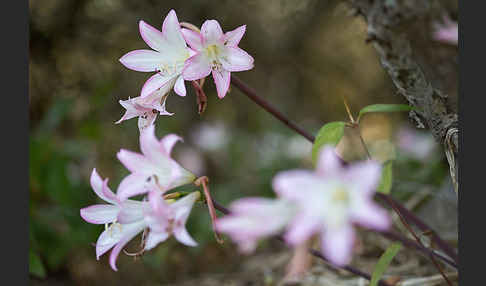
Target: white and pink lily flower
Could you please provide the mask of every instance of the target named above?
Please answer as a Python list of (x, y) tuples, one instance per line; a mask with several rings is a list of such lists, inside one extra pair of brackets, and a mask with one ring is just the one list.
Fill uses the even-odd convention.
[(126, 110), (126, 111), (120, 120), (119, 120), (114, 124), (118, 124), (123, 121), (134, 118), (134, 117), (138, 117), (138, 126), (140, 131), (141, 131), (154, 123), (156, 118), (158, 114), (171, 116), (174, 113), (171, 113), (166, 110), (165, 103), (169, 92), (171, 88), (168, 84), (155, 91), (151, 94), (145, 97), (140, 97), (130, 98), (127, 100), (120, 100), (119, 102)]
[(216, 227), (218, 231), (228, 234), (238, 245), (241, 252), (246, 253), (252, 252), (256, 247), (258, 240), (267, 236), (275, 235), (282, 231), (295, 215), (296, 209), (295, 205), (287, 200), (277, 199), (258, 198), (245, 198), (237, 200), (230, 205), (230, 214), (220, 218), (216, 221)]
[(315, 234), (320, 234), (323, 255), (336, 265), (344, 265), (349, 263), (352, 257), (352, 252), (355, 234), (353, 222), (369, 228), (384, 230), (390, 226), (390, 220), (386, 211), (373, 202), (373, 196), (381, 175), (381, 167), (379, 163), (370, 160), (365, 162), (356, 163), (347, 167), (343, 167), (335, 154), (333, 147), (324, 147), (320, 154), (316, 171), (298, 170), (280, 172), (273, 180), (273, 188), (280, 197), (293, 201), (299, 205), (299, 210), (297, 216), (288, 227), (285, 236), (286, 241), (292, 245), (298, 245), (308, 239)]
[(144, 208), (148, 207), (148, 203), (134, 200), (128, 200), (122, 201), (108, 188), (108, 179), (102, 180), (95, 168), (93, 169), (90, 181), (93, 190), (99, 197), (109, 204), (98, 204), (87, 207), (80, 210), (81, 217), (86, 221), (93, 224), (108, 224), (117, 222), (124, 223), (130, 223), (138, 220), (143, 219), (143, 214)]
[(122, 149), (117, 154), (118, 158), (127, 169), (132, 173), (123, 179), (117, 189), (117, 195), (122, 201), (130, 197), (146, 193), (150, 190), (150, 185), (155, 184), (162, 193), (179, 186), (193, 182), (196, 178), (194, 174), (185, 169), (170, 157), (171, 151), (176, 142), (183, 139), (174, 134), (167, 135), (159, 141), (155, 135), (155, 126), (152, 124), (141, 132), (140, 137), (140, 146), (142, 154)]
[(147, 80), (141, 91), (141, 97), (148, 96), (161, 87), (166, 85), (170, 86), (169, 91), (173, 86), (175, 92), (181, 96), (186, 96), (186, 90), (183, 77), (181, 75), (184, 63), (191, 55), (192, 51), (188, 48), (182, 35), (181, 30), (177, 16), (174, 10), (171, 10), (164, 20), (161, 31), (142, 21), (139, 22), (139, 28), (141, 36), (146, 43), (153, 50), (148, 50), (144, 49), (131, 51), (120, 58), (120, 62), (126, 67), (133, 70), (143, 72), (157, 72)]
[(254, 59), (246, 52), (238, 47), (240, 41), (244, 34), (246, 29), (245, 25), (241, 26), (234, 30), (223, 34), (223, 32), (219, 24), (216, 20), (208, 20), (203, 23), (200, 33), (187, 29), (182, 29), (182, 33), (187, 43), (197, 53), (186, 60), (182, 74), (185, 80), (195, 80), (203, 78), (212, 73), (217, 90), (218, 97), (223, 98), (226, 94), (229, 88), (230, 82), (230, 73), (233, 72), (249, 70), (253, 68)]
[(180, 242), (188, 246), (197, 246), (197, 244), (188, 232), (185, 225), (194, 203), (200, 196), (199, 192), (195, 192), (191, 193), (171, 204), (166, 203), (158, 191), (153, 191), (149, 193), (149, 202), (151, 207), (145, 212), (144, 219), (130, 224), (122, 224), (114, 225), (112, 229), (105, 230), (100, 236), (97, 243), (101, 244), (100, 248), (105, 252), (114, 247), (109, 258), (109, 263), (113, 270), (117, 271), (116, 261), (120, 252), (127, 243), (146, 228), (149, 228), (149, 232), (145, 242), (144, 250), (150, 250), (173, 235)]

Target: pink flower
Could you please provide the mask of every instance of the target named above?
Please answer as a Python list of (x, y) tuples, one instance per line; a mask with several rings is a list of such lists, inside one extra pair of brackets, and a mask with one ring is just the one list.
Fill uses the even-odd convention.
[(299, 206), (299, 210), (295, 218), (288, 227), (285, 236), (286, 241), (292, 245), (298, 245), (315, 234), (321, 234), (321, 242), (323, 255), (336, 265), (342, 265), (350, 263), (355, 233), (352, 223), (357, 223), (367, 227), (382, 230), (389, 227), (390, 221), (385, 210), (378, 207), (373, 200), (373, 196), (381, 175), (381, 168), (378, 162), (370, 161), (356, 163), (346, 168), (342, 167), (336, 156), (332, 147), (325, 147), (321, 152), (315, 172), (304, 170), (297, 170), (281, 172), (273, 179), (273, 188), (280, 197), (293, 201)]
[(193, 182), (196, 178), (193, 174), (185, 169), (170, 157), (171, 150), (177, 141), (182, 140), (179, 136), (172, 134), (167, 135), (159, 141), (155, 135), (155, 126), (151, 125), (143, 130), (140, 135), (140, 146), (142, 154), (137, 153), (122, 149), (118, 152), (117, 157), (127, 169), (133, 172), (123, 179), (120, 184), (117, 191), (117, 195), (121, 200), (125, 200), (126, 198), (148, 192), (151, 184), (154, 184), (163, 192), (176, 187)]
[(147, 205), (146, 203), (130, 200), (121, 201), (109, 188), (107, 184), (109, 179), (102, 180), (98, 173), (93, 169), (90, 181), (93, 190), (100, 198), (109, 203), (110, 204), (98, 204), (87, 207), (80, 210), (81, 217), (87, 222), (95, 224), (106, 224), (116, 222), (128, 223), (143, 219), (143, 210)]
[(222, 30), (219, 24), (216, 20), (208, 20), (203, 23), (200, 33), (186, 29), (182, 29), (182, 33), (186, 41), (192, 49), (197, 52), (185, 62), (182, 74), (185, 80), (196, 80), (208, 76), (211, 72), (215, 82), (219, 99), (226, 95), (230, 82), (230, 73), (232, 72), (249, 70), (253, 68), (254, 59), (247, 53), (238, 47), (238, 44), (245, 32), (246, 26), (241, 26), (234, 30), (223, 34)]
[(458, 23), (451, 20), (447, 17), (444, 17), (444, 24), (436, 24), (435, 29), (435, 31), (433, 35), (434, 39), (442, 42), (457, 45), (458, 41)]
[(231, 214), (216, 220), (216, 227), (218, 231), (228, 234), (239, 246), (240, 251), (248, 253), (254, 250), (258, 240), (264, 237), (276, 234), (285, 228), (292, 218), (295, 212), (295, 206), (290, 202), (280, 199), (280, 200), (261, 198), (244, 198), (233, 202), (230, 206)]
[(109, 263), (113, 270), (117, 271), (116, 261), (120, 252), (127, 243), (146, 228), (149, 227), (149, 233), (146, 239), (144, 250), (149, 250), (153, 248), (173, 234), (178, 241), (188, 246), (196, 246), (197, 244), (187, 231), (185, 225), (194, 203), (200, 196), (199, 192), (195, 192), (191, 193), (171, 204), (167, 204), (162, 198), (159, 192), (150, 192), (149, 197), (150, 209), (146, 211), (143, 220), (128, 224), (114, 224), (103, 232), (100, 236), (97, 242), (97, 249), (99, 244), (104, 253), (114, 246), (109, 258)]
[(157, 72), (147, 80), (141, 91), (141, 97), (145, 97), (151, 94), (156, 90), (163, 86), (170, 85), (169, 91), (173, 86), (175, 92), (181, 96), (186, 96), (186, 91), (183, 78), (181, 74), (185, 61), (191, 56), (191, 51), (187, 46), (182, 35), (178, 19), (174, 10), (171, 10), (163, 22), (162, 31), (156, 29), (143, 21), (139, 22), (140, 33), (143, 39), (152, 50), (135, 50), (128, 53), (120, 58), (120, 62), (128, 68), (136, 71), (147, 72)]
[(115, 123), (118, 124), (125, 120), (132, 119), (130, 118), (138, 117), (138, 126), (140, 131), (141, 131), (150, 125), (154, 123), (158, 113), (161, 115), (167, 115), (171, 116), (173, 113), (168, 112), (165, 107), (165, 102), (167, 98), (169, 89), (172, 88), (168, 85), (167, 85), (155, 91), (151, 94), (145, 97), (141, 97), (130, 98), (127, 100), (120, 100), (119, 102), (126, 110), (125, 114), (123, 115), (121, 119)]

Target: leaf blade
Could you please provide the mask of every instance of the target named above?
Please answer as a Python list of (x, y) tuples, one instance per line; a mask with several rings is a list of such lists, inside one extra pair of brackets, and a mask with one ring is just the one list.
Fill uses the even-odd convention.
[(339, 142), (344, 134), (344, 128), (346, 124), (345, 122), (338, 121), (332, 122), (326, 124), (322, 126), (317, 135), (314, 143), (312, 147), (312, 160), (315, 165), (319, 152), (321, 148), (325, 145), (331, 145), (336, 146)]
[(370, 286), (377, 286), (379, 281), (388, 267), (390, 263), (402, 247), (402, 243), (396, 242), (390, 245), (382, 255), (378, 261), (372, 274), (371, 280), (370, 282)]
[(359, 122), (359, 121), (362, 116), (363, 115), (367, 113), (378, 112), (399, 112), (410, 111), (416, 108), (406, 104), (372, 104), (374, 105), (369, 105), (361, 109), (359, 112), (357, 121)]

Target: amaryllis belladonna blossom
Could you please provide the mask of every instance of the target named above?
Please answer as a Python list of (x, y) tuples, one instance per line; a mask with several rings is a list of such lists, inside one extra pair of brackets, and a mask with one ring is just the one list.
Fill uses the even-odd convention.
[(144, 129), (153, 124), (158, 114), (163, 115), (170, 115), (168, 116), (174, 115), (166, 110), (165, 103), (169, 92), (172, 87), (168, 85), (166, 85), (155, 91), (151, 94), (145, 97), (140, 97), (130, 98), (127, 100), (120, 100), (119, 103), (127, 110), (124, 114), (121, 119), (115, 123), (118, 124), (126, 120), (136, 117), (138, 117), (138, 125), (140, 132)]
[(144, 49), (131, 51), (120, 58), (120, 62), (129, 69), (142, 72), (157, 72), (148, 79), (142, 89), (141, 94), (142, 97), (148, 96), (158, 89), (165, 85), (170, 85), (169, 91), (173, 86), (175, 92), (181, 96), (186, 96), (186, 89), (184, 84), (184, 80), (181, 74), (185, 61), (191, 56), (191, 51), (187, 46), (181, 33), (180, 25), (174, 10), (171, 10), (164, 20), (161, 32), (143, 21), (139, 21), (139, 28), (141, 36), (146, 43), (152, 50), (148, 50)]
[(276, 200), (251, 198), (237, 200), (230, 208), (231, 214), (218, 220), (217, 227), (219, 231), (229, 234), (242, 250), (247, 252), (253, 250), (258, 239), (275, 234), (285, 229), (284, 237), (287, 243), (294, 246), (299, 245), (315, 234), (321, 234), (322, 254), (336, 265), (343, 265), (350, 262), (355, 234), (353, 224), (356, 223), (371, 228), (382, 230), (389, 227), (390, 221), (385, 210), (378, 207), (373, 201), (374, 191), (380, 179), (381, 169), (379, 163), (372, 161), (360, 162), (347, 167), (342, 167), (332, 147), (326, 147), (320, 154), (316, 171), (300, 170), (284, 171), (276, 175), (273, 181), (273, 187), (278, 196)]
[(346, 167), (342, 166), (337, 157), (333, 147), (323, 147), (318, 160), (316, 171), (300, 170), (285, 171), (278, 174), (273, 181), (273, 188), (279, 196), (295, 202), (300, 207), (297, 216), (288, 227), (285, 237), (286, 241), (292, 245), (298, 245), (308, 239), (315, 234), (321, 234), (321, 248), (324, 256), (337, 265), (342, 265), (350, 263), (355, 234), (353, 222), (369, 228), (383, 230), (389, 227), (390, 221), (386, 211), (373, 202), (373, 196), (381, 176), (381, 167), (379, 163), (370, 160), (356, 163)]
[(433, 35), (434, 39), (438, 41), (455, 45), (457, 45), (458, 41), (458, 23), (454, 21), (453, 21), (447, 17), (444, 17), (444, 23), (442, 24), (436, 24), (435, 26), (435, 30)]
[(117, 157), (127, 169), (131, 171), (131, 174), (124, 178), (121, 182), (117, 190), (117, 195), (122, 201), (129, 197), (149, 192), (148, 185), (155, 184), (162, 193), (176, 187), (193, 182), (196, 177), (190, 172), (184, 168), (171, 158), (171, 151), (176, 142), (183, 139), (174, 134), (167, 135), (159, 141), (155, 135), (155, 126), (151, 125), (140, 132), (140, 147), (142, 154), (137, 153), (123, 149), (118, 152)]
[(197, 53), (186, 60), (182, 74), (185, 80), (195, 80), (204, 78), (211, 73), (214, 79), (217, 90), (218, 97), (223, 98), (227, 93), (230, 83), (230, 73), (252, 69), (254, 60), (248, 53), (238, 47), (240, 41), (244, 34), (246, 29), (245, 25), (241, 26), (234, 30), (224, 33), (216, 20), (208, 20), (203, 23), (200, 33), (187, 29), (181, 29), (187, 44)]

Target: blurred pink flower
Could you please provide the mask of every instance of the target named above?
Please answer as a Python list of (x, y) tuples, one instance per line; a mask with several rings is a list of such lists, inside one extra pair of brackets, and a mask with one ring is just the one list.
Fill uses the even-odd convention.
[(241, 26), (232, 31), (223, 34), (222, 30), (219, 24), (216, 20), (206, 20), (202, 25), (200, 33), (187, 29), (182, 29), (182, 33), (186, 41), (191, 48), (197, 52), (185, 62), (182, 74), (185, 80), (196, 80), (208, 76), (211, 72), (214, 79), (217, 90), (218, 97), (223, 98), (226, 94), (228, 90), (230, 82), (230, 73), (232, 72), (249, 70), (253, 68), (254, 59), (247, 53), (238, 47), (239, 42), (245, 33), (246, 26)]
[(458, 41), (458, 23), (451, 20), (447, 17), (444, 17), (444, 24), (435, 24), (435, 30), (433, 36), (436, 40), (446, 43), (453, 44), (457, 45)]
[(168, 116), (174, 115), (166, 110), (165, 103), (171, 87), (167, 85), (155, 91), (151, 94), (145, 97), (140, 97), (130, 98), (127, 100), (120, 100), (119, 102), (126, 110), (125, 114), (123, 115), (121, 119), (115, 123), (118, 124), (125, 120), (132, 119), (130, 118), (138, 117), (138, 126), (140, 131), (141, 131), (149, 126), (154, 123), (158, 113), (161, 115), (170, 115)]
[(352, 223), (357, 223), (367, 227), (382, 230), (389, 227), (390, 221), (385, 210), (378, 207), (373, 200), (373, 195), (380, 179), (381, 173), (381, 168), (379, 163), (372, 161), (360, 162), (344, 168), (339, 161), (332, 147), (324, 147), (321, 151), (315, 172), (304, 170), (296, 170), (280, 172), (273, 180), (273, 187), (277, 194), (281, 197), (294, 202), (299, 206), (297, 215), (288, 227), (285, 236), (286, 241), (292, 245), (300, 244), (315, 234), (321, 234), (321, 242), (323, 255), (336, 265), (342, 265), (350, 263), (355, 233)]
[(164, 20), (161, 32), (143, 21), (139, 22), (140, 33), (143, 39), (152, 50), (135, 50), (128, 53), (120, 58), (120, 62), (128, 68), (136, 71), (147, 72), (157, 72), (147, 80), (141, 91), (141, 97), (146, 97), (164, 85), (170, 85), (169, 91), (173, 86), (175, 92), (181, 96), (186, 96), (186, 89), (184, 84), (184, 80), (181, 74), (185, 62), (190, 56), (192, 52), (187, 46), (181, 33), (180, 25), (174, 10), (171, 10)]
[(424, 134), (415, 130), (408, 128), (401, 128), (397, 134), (397, 143), (398, 147), (412, 157), (419, 160), (423, 160), (427, 158), (433, 152), (437, 145), (433, 137), (429, 134)]
[(280, 199), (252, 198), (244, 198), (233, 202), (230, 206), (231, 214), (220, 218), (216, 221), (216, 227), (218, 231), (228, 234), (239, 246), (241, 252), (248, 253), (254, 250), (259, 239), (276, 234), (285, 228), (294, 215), (295, 211), (294, 205), (290, 202)]
[(143, 130), (140, 135), (140, 146), (142, 154), (137, 153), (122, 149), (118, 152), (117, 157), (127, 169), (133, 172), (123, 179), (118, 187), (117, 195), (122, 201), (129, 197), (149, 192), (149, 184), (155, 184), (161, 192), (186, 184), (193, 182), (195, 180), (195, 176), (181, 166), (171, 158), (170, 154), (173, 147), (177, 141), (182, 140), (179, 136), (172, 134), (167, 135), (159, 141), (155, 135), (155, 126), (151, 125)]

